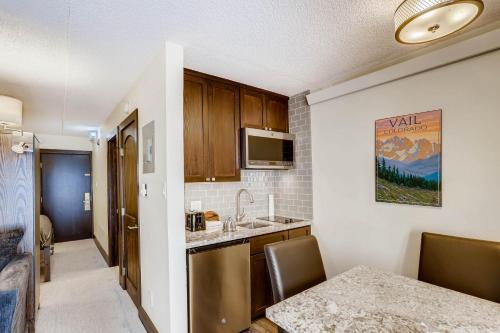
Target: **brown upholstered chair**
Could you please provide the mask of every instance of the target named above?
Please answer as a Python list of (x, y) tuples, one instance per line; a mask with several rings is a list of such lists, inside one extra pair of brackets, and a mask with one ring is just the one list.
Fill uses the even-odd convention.
[(422, 233), (418, 279), (422, 281), (485, 299), (495, 302), (500, 303), (500, 242), (496, 242), (472, 239), (429, 233)]
[(274, 302), (278, 302), (301, 292), (326, 280), (326, 277), (318, 244), (315, 236), (306, 236), (286, 241), (269, 244), (264, 247), (265, 256), (270, 276)]

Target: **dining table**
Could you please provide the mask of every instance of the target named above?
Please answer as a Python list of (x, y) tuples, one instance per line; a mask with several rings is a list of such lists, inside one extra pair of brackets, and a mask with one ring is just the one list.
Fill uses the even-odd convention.
[(428, 333), (500, 333), (500, 304), (465, 294), (368, 266), (357, 266), (322, 283), (284, 300), (266, 309), (267, 318), (289, 333), (318, 333), (335, 332), (352, 333), (359, 332), (368, 333), (372, 332), (411, 333), (417, 332)]

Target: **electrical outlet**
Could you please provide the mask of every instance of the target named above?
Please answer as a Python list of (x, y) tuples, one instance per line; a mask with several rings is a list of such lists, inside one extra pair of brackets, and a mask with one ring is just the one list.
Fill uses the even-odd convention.
[(193, 211), (201, 211), (202, 209), (202, 202), (200, 201), (191, 201), (190, 204), (190, 210)]

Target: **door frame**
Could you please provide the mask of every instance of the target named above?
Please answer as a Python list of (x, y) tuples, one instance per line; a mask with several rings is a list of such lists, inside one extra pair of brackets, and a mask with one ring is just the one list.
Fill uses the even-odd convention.
[(43, 154), (49, 154), (70, 155), (86, 155), (89, 157), (90, 169), (90, 196), (91, 218), (91, 234), (95, 239), (94, 232), (94, 218), (93, 195), (93, 170), (92, 155), (92, 151), (72, 150), (47, 149), (46, 149), (39, 149), (40, 167), (40, 205), (40, 214), (42, 214), (43, 204), (43, 197), (41, 191), (43, 188), (43, 178), (41, 169), (43, 168), (41, 161)]
[[(120, 215), (119, 206), (120, 208), (119, 195), (119, 148), (118, 135), (116, 134), (107, 140), (107, 180), (108, 198), (107, 196), (108, 204), (108, 265), (111, 267), (119, 264), (119, 258), (120, 244), (119, 240), (120, 236), (119, 233)], [(114, 168), (110, 161), (114, 157), (116, 162)], [(113, 156), (111, 149), (110, 149), (114, 144), (115, 156)], [(113, 250), (116, 245), (118, 249), (116, 256)], [(112, 209), (116, 209), (114, 220), (113, 218), (113, 214)], [(111, 205), (113, 201), (115, 205)]]
[[(127, 252), (125, 246), (125, 230), (124, 219), (121, 210), (123, 206), (124, 195), (123, 194), (123, 168), (121, 155), (120, 153), (122, 138), (121, 130), (127, 127), (131, 123), (135, 121), (137, 125), (136, 127), (137, 143), (137, 177), (136, 181), (139, 188), (139, 176), (140, 170), (139, 166), (140, 154), (139, 150), (140, 146), (138, 114), (138, 109), (136, 109), (126, 117), (117, 127), (118, 159), (118, 186), (119, 208), (120, 209), (119, 218), (119, 282), (123, 290), (127, 289), (126, 277), (124, 273), (123, 275), (126, 262), (126, 256)], [(132, 299), (137, 308), (141, 308), (141, 300), (142, 296), (141, 285), (141, 271), (140, 248), (140, 234), (141, 226), (140, 221), (139, 192), (137, 190), (137, 225), (139, 226), (138, 239), (138, 270), (137, 293), (137, 299)]]

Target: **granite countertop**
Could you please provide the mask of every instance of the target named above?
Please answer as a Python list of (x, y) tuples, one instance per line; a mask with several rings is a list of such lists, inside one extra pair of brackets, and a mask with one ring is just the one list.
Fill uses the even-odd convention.
[(364, 266), (358, 266), (306, 291), (266, 309), (266, 317), (290, 333), (357, 332), (410, 332), (487, 333), (500, 332), (500, 304), (478, 298), (391, 273)]
[[(221, 243), (246, 238), (282, 231), (308, 226), (312, 224), (311, 220), (286, 224), (277, 223), (253, 219), (255, 221), (269, 224), (271, 226), (254, 229), (249, 229), (238, 226), (236, 232), (223, 232), (221, 227), (202, 231), (192, 232), (186, 230), (186, 249)], [(253, 221), (251, 220), (247, 220), (243, 222)]]

